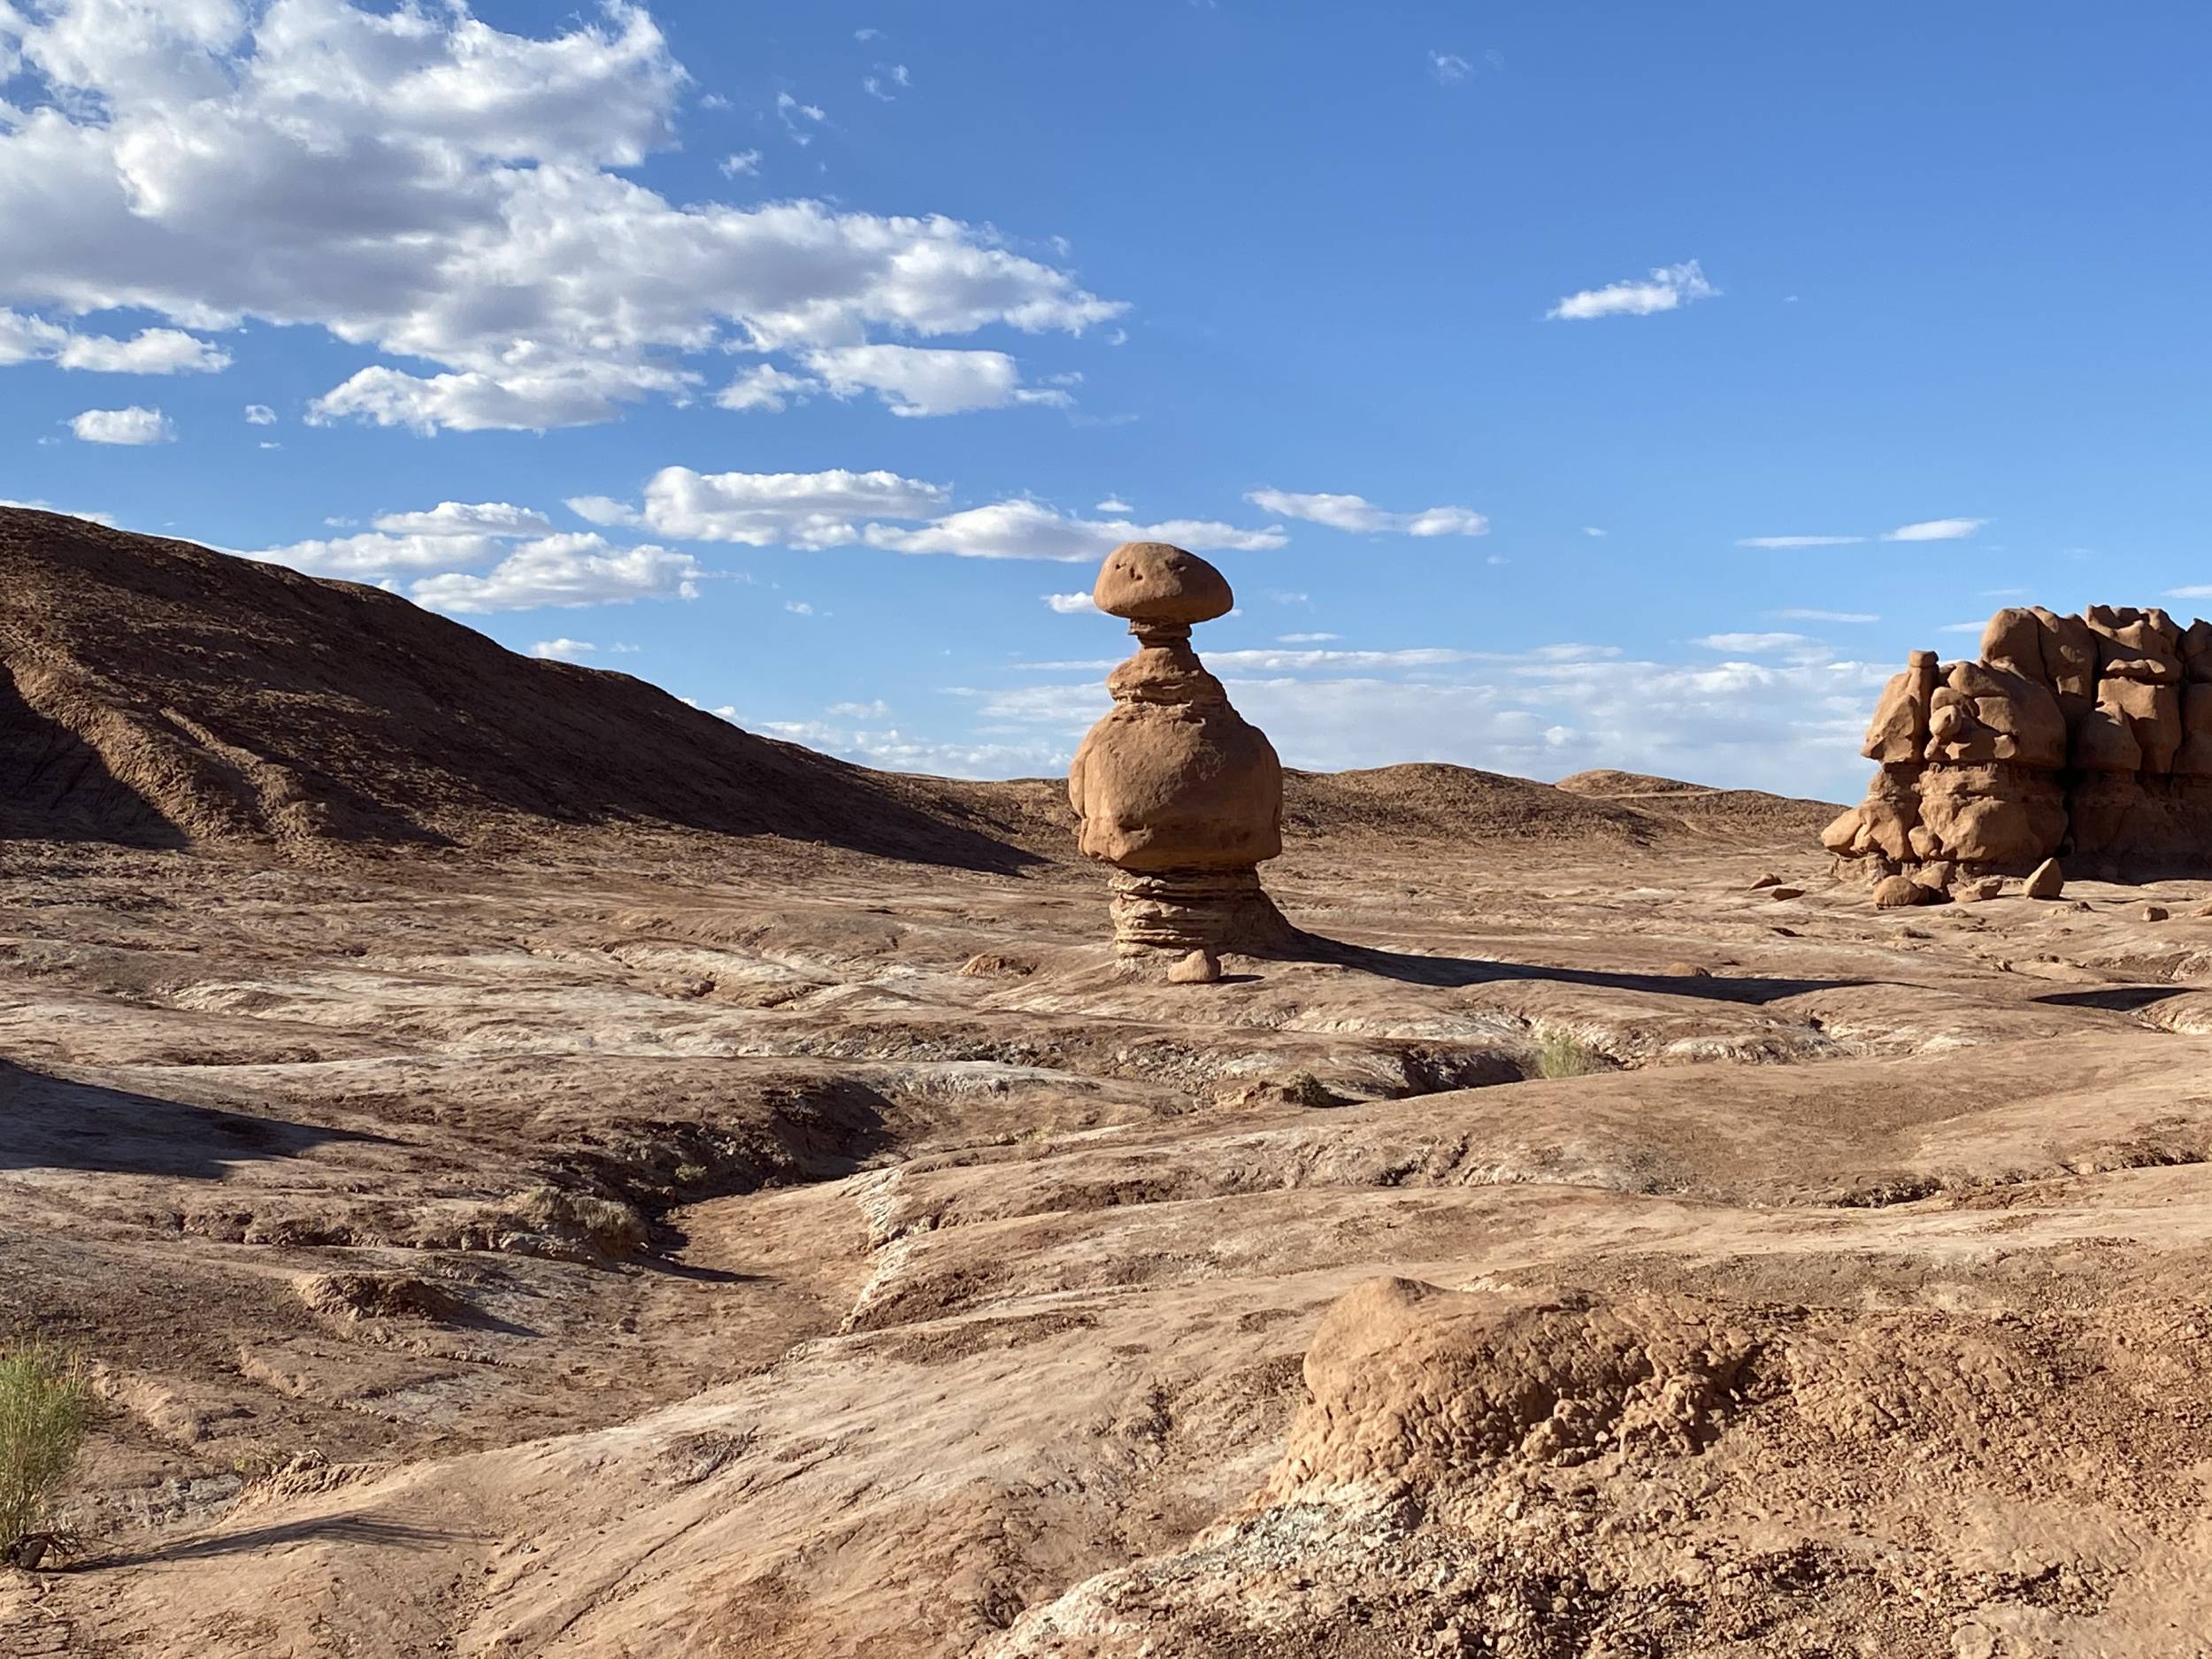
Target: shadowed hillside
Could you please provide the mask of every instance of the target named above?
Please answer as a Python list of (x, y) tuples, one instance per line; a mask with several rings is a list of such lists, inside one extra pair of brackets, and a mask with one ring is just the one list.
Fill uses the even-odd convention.
[(293, 850), (330, 841), (484, 846), (507, 843), (551, 825), (659, 826), (823, 841), (902, 859), (1011, 869), (1030, 856), (958, 820), (976, 808), (926, 783), (876, 773), (747, 733), (629, 675), (518, 656), (476, 632), (387, 592), (39, 511), (0, 509), (0, 831), (153, 846), (269, 841)]

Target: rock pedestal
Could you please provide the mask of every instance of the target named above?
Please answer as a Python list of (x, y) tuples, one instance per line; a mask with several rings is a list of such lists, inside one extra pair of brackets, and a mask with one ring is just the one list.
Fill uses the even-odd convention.
[(1093, 594), (1099, 610), (1128, 619), (1139, 649), (1108, 676), (1114, 707), (1088, 732), (1073, 761), (1068, 785), (1083, 854), (1114, 866), (1111, 907), (1118, 958), (1133, 971), (1163, 968), (1192, 952), (1264, 951), (1294, 937), (1260, 886), (1256, 866), (1280, 853), (1281, 768), (1265, 736), (1241, 718), (1188, 644), (1192, 626), (1225, 614), (1234, 603), (1226, 580), (1206, 560), (1162, 543), (1128, 543), (1107, 557)]
[(2162, 611), (2096, 606), (2078, 617), (2026, 609), (2000, 610), (1985, 629), (1978, 659), (1944, 665), (1929, 651), (1917, 651), (1883, 691), (1863, 753), (1881, 765), (1865, 802), (1832, 822), (1822, 837), (1829, 849), (1877, 878), (1945, 864), (1959, 874), (2024, 873), (2059, 854), (2088, 856), (2143, 874), (2212, 869), (2212, 625), (2198, 620), (2185, 630)]

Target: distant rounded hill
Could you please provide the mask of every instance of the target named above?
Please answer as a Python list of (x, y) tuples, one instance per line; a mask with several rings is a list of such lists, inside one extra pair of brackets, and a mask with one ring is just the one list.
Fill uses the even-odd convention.
[[(567, 831), (685, 832), (823, 844), (903, 860), (1002, 872), (1072, 856), (1069, 816), (1056, 780), (972, 783), (872, 771), (745, 731), (628, 674), (525, 657), (395, 594), (50, 513), (0, 507), (0, 836), (73, 839), (149, 847), (257, 845), (296, 857), (390, 847), (518, 849)], [(1292, 838), (1642, 845), (1687, 833), (1725, 836), (1817, 828), (1833, 807), (1619, 772), (1583, 772), (1555, 787), (1456, 766), (1427, 764), (1286, 778), (1286, 828)]]

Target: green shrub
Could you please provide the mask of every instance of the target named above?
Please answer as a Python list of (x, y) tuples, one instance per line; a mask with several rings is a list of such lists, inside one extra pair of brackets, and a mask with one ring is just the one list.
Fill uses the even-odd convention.
[(0, 1352), (0, 1563), (31, 1564), (43, 1551), (54, 1501), (76, 1464), (89, 1427), (93, 1408), (92, 1394), (75, 1361), (47, 1347), (32, 1345)]
[(1610, 1064), (1602, 1053), (1571, 1033), (1561, 1028), (1546, 1028), (1540, 1033), (1536, 1056), (1538, 1074), (1541, 1079), (1553, 1079), (1582, 1077), (1610, 1070)]

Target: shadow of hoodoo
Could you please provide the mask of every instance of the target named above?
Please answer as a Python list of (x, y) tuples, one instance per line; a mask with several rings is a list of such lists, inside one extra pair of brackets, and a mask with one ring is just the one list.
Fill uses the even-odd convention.
[(320, 1146), (333, 1143), (396, 1144), (376, 1135), (211, 1109), (55, 1077), (0, 1060), (0, 1170), (57, 1169), (208, 1180), (221, 1180), (231, 1165), (246, 1161), (302, 1157)]

